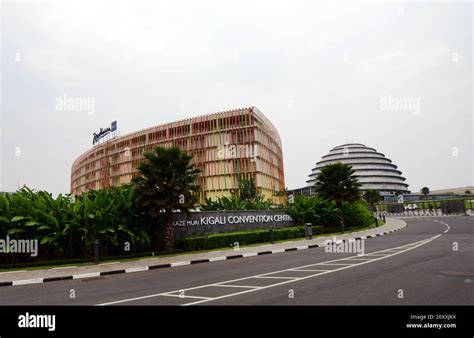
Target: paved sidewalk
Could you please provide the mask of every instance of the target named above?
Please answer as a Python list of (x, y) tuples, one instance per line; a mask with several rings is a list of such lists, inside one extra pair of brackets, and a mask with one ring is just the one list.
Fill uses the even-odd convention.
[[(327, 239), (332, 240), (334, 236), (330, 235), (328, 236), (320, 237), (310, 240), (301, 240), (277, 243), (278, 244), (265, 244), (256, 246), (239, 248), (239, 250), (223, 250), (192, 254), (185, 254), (169, 257), (153, 257), (127, 262), (115, 262), (93, 265), (24, 271), (0, 272), (0, 286), (10, 286), (39, 283), (63, 280), (89, 278), (122, 273), (129, 273), (154, 269), (175, 267), (185, 265), (202, 263), (255, 256), (259, 255), (281, 253), (290, 251), (301, 250), (324, 246)], [(385, 225), (380, 227), (336, 236), (337, 240), (358, 239), (365, 239), (385, 235), (404, 228), (407, 224), (402, 220), (391, 218), (387, 218)]]

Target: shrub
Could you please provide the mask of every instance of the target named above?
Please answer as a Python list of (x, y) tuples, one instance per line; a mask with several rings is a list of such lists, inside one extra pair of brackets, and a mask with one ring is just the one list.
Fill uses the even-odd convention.
[(253, 200), (245, 200), (236, 195), (232, 195), (229, 197), (221, 197), (214, 201), (208, 198), (205, 199), (205, 203), (201, 205), (203, 210), (210, 210), (214, 211), (221, 210), (268, 210), (272, 204), (270, 201), (264, 201), (260, 194), (259, 197)]
[(289, 213), (296, 225), (303, 225), (308, 222), (321, 225), (325, 227), (333, 226), (339, 223), (339, 210), (336, 208), (335, 203), (319, 197), (309, 197), (302, 195), (297, 195), (290, 208)]
[(366, 203), (362, 201), (350, 204), (352, 203), (346, 203), (348, 202), (343, 203), (342, 207), (344, 214), (344, 218), (346, 227), (351, 228), (363, 227), (368, 226), (374, 222), (374, 218), (371, 212), (370, 212)]
[[(336, 232), (340, 230), (339, 221), (340, 210), (336, 207), (335, 202), (324, 199), (320, 197), (309, 197), (302, 195), (298, 195), (295, 199), (290, 208), (289, 213), (295, 224), (302, 225), (309, 222), (323, 226), (325, 233), (332, 232)], [(368, 226), (373, 223), (373, 215), (369, 210), (366, 202), (362, 201), (351, 203), (345, 201), (342, 205), (342, 209), (344, 213), (344, 217), (346, 228), (355, 228)]]
[[(176, 241), (176, 248), (186, 251), (190, 251), (211, 249), (227, 247), (234, 245), (234, 243), (239, 243), (239, 246), (252, 244), (269, 242), (269, 230), (265, 229), (257, 230), (236, 232), (222, 233), (203, 236), (196, 236), (183, 238)], [(303, 226), (279, 228), (274, 229), (274, 241), (299, 238), (306, 236), (305, 235)], [(319, 226), (313, 226), (313, 235), (323, 234), (323, 227)]]

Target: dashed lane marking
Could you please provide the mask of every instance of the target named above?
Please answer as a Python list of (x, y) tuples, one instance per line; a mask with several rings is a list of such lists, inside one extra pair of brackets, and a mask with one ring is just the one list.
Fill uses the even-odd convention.
[[(164, 296), (165, 297), (171, 294), (183, 292), (186, 294), (192, 291), (198, 293), (200, 289), (212, 287), (226, 287), (230, 289), (245, 289), (242, 291), (232, 292), (220, 296), (212, 297), (202, 297), (204, 299), (199, 299), (188, 303), (180, 304), (186, 306), (200, 304), (225, 298), (236, 296), (269, 288), (296, 282), (310, 278), (343, 270), (385, 259), (414, 249), (430, 242), (441, 236), (440, 234), (430, 238), (405, 245), (368, 254), (363, 256), (371, 258), (361, 261), (356, 261), (349, 263), (341, 263), (345, 260), (359, 258), (362, 256), (354, 256), (323, 262), (317, 263), (256, 275), (221, 282), (202, 285), (185, 289), (149, 295), (97, 304), (99, 306), (111, 305)], [(316, 272), (307, 276), (299, 277), (286, 277), (268, 276), (278, 273), (296, 271), (301, 271)], [(254, 285), (250, 284), (257, 279), (264, 280), (264, 279), (271, 280), (273, 279), (282, 281), (262, 286)], [(340, 267), (330, 270), (324, 270), (325, 267), (330, 265), (340, 265)], [(323, 268), (323, 270), (317, 269), (317, 267)], [(185, 298), (191, 298), (188, 294)], [(192, 297), (201, 297), (199, 296), (193, 295)], [(314, 271), (310, 268), (316, 268)], [(390, 250), (393, 252), (386, 252)]]

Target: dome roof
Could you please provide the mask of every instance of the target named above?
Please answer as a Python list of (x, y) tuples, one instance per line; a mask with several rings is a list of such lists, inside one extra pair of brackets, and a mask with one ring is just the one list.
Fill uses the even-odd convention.
[(396, 165), (382, 153), (378, 152), (374, 149), (358, 143), (349, 143), (334, 147), (327, 155), (322, 157), (321, 161), (316, 163), (316, 167), (312, 169), (312, 173), (309, 176), (308, 185), (314, 185), (316, 182), (316, 178), (322, 168), (327, 165), (339, 162), (350, 165), (355, 171), (355, 175), (361, 184), (361, 190), (376, 189), (382, 194), (389, 194), (397, 192), (407, 193), (409, 190), (401, 171), (397, 169)]

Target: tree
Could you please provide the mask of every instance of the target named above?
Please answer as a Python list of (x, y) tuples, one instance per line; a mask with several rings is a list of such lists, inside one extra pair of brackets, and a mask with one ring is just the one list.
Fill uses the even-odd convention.
[(467, 195), (471, 195), (472, 194), (470, 190), (466, 190), (465, 193)]
[(324, 198), (335, 201), (337, 207), (340, 211), (340, 220), (341, 230), (344, 231), (344, 214), (342, 208), (342, 203), (347, 202), (351, 203), (360, 199), (360, 184), (354, 174), (355, 170), (349, 165), (338, 162), (323, 167), (317, 177), (316, 184), (316, 190), (319, 195)]
[(370, 205), (373, 212), (374, 208), (374, 205), (380, 201), (381, 200), (381, 196), (378, 190), (370, 189), (364, 193), (363, 197)]
[(426, 196), (427, 195), (431, 192), (430, 191), (428, 187), (424, 187), (421, 189), (421, 193)]
[(165, 247), (167, 251), (172, 251), (174, 247), (173, 211), (179, 210), (188, 212), (193, 207), (197, 201), (197, 193), (200, 189), (197, 180), (200, 170), (196, 168), (192, 162), (192, 157), (175, 145), (170, 148), (166, 148), (159, 146), (152, 152), (144, 154), (145, 161), (141, 162), (138, 168), (139, 175), (133, 179), (137, 195), (136, 202), (139, 207), (149, 213), (154, 219), (158, 219), (163, 212), (165, 214), (166, 226)]

